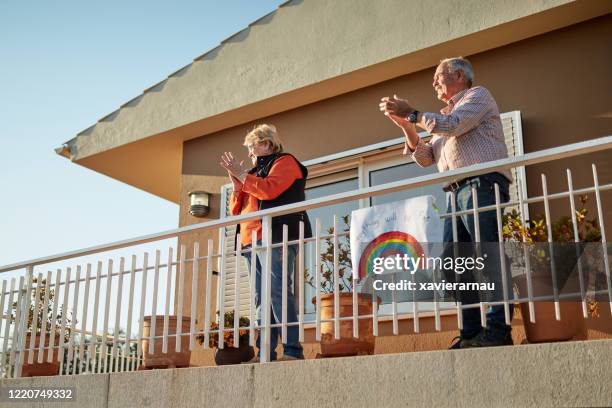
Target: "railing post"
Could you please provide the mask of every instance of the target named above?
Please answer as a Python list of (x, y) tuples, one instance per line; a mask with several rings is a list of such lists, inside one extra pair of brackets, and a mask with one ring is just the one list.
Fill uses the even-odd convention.
[[(42, 274), (40, 272), (38, 275), (36, 289), (34, 291), (34, 298), (33, 311), (39, 310), (38, 303), (39, 302), (42, 278)], [(25, 344), (24, 349), (29, 347), (28, 358), (28, 364), (32, 364), (34, 355), (33, 351), (35, 348), (36, 335), (31, 335), (29, 345)], [(30, 328), (30, 332), (34, 334), (38, 331), (38, 313), (34, 312), (33, 315), (33, 320)], [(40, 335), (41, 341), (39, 342), (44, 344), (44, 336)], [(41, 323), (45, 322), (45, 320), (42, 320)], [(42, 328), (41, 333), (42, 335)]]
[(196, 320), (197, 310), (196, 312), (197, 302), (197, 296), (199, 268), (199, 242), (195, 241), (193, 247), (192, 270), (192, 282), (191, 305), (191, 312), (189, 346), (190, 351), (194, 350), (195, 344)]
[[(474, 225), (474, 231), (475, 235), (474, 239), (475, 245), (475, 257), (481, 257), (482, 247), (480, 230), (479, 217), (480, 213), (478, 201), (478, 196), (476, 192), (476, 188), (472, 185), (471, 189)], [(479, 308), (481, 320), (481, 326), (485, 329), (487, 326), (487, 317), (486, 315), (488, 307), (481, 299)]]
[(207, 253), (206, 278), (206, 293), (204, 313), (204, 340), (203, 347), (208, 349), (209, 345), (209, 336), (211, 319), (211, 308), (212, 302), (211, 298), (212, 294), (212, 273), (213, 251), (213, 243), (212, 239), (208, 239)]
[[(533, 298), (533, 293), (530, 258), (527, 246), (527, 241), (525, 236), (523, 236), (523, 251), (525, 259), (525, 263), (527, 284), (527, 292), (529, 316), (529, 320), (531, 323), (535, 323), (535, 306)], [(517, 182), (519, 183), (518, 196), (521, 224), (523, 226), (527, 224), (526, 216), (524, 210), (526, 207), (522, 193), (523, 180), (520, 178)], [(525, 315), (521, 317), (525, 320)], [(520, 295), (521, 298), (524, 295)]]
[(315, 285), (316, 307), (316, 316), (315, 318), (316, 322), (315, 337), (316, 341), (321, 341), (321, 255), (321, 247), (320, 243), (321, 239), (320, 237), (321, 227), (320, 219), (317, 217), (315, 221), (315, 271), (314, 269), (315, 277)]
[[(183, 305), (184, 301), (184, 280), (186, 256), (187, 249), (185, 244), (180, 246), (179, 263), (177, 272), (178, 274), (178, 294), (175, 309), (176, 319), (175, 344), (175, 352), (180, 352), (182, 344)], [(176, 312), (176, 307), (178, 309)]]
[(255, 329), (257, 325), (257, 314), (255, 298), (256, 296), (256, 277), (257, 255), (256, 249), (257, 243), (257, 233), (254, 229), (252, 232), (250, 255), (251, 262), (250, 263), (250, 289), (251, 287), (249, 317), (250, 321), (249, 338), (249, 346), (254, 347), (256, 343), (255, 336)]
[(334, 339), (340, 339), (340, 309), (339, 268), (338, 240), (337, 229), (337, 215), (334, 214), (333, 219), (333, 236), (332, 240), (333, 250), (333, 283), (334, 305)]
[(573, 230), (574, 234), (575, 250), (577, 261), (578, 273), (582, 304), (583, 315), (584, 319), (588, 318), (588, 311), (586, 299), (586, 294), (584, 286), (584, 279), (580, 248), (579, 250), (580, 240), (576, 213), (576, 209), (571, 171), (572, 170), (566, 168), (568, 184), (568, 190), (570, 202), (570, 206), (572, 215), (571, 219), (572, 219)]
[(241, 238), (240, 234), (237, 234), (236, 239), (236, 256), (235, 260), (236, 264), (235, 270), (234, 291), (234, 310), (233, 333), (233, 342), (234, 348), (239, 348), (239, 338), (240, 301), (240, 275), (241, 271), (242, 251)]
[[(17, 333), (18, 343), (17, 341), (18, 347), (17, 349), (18, 353), (15, 368), (15, 377), (21, 377), (24, 355), (25, 337), (26, 323), (29, 317), (28, 310), (30, 306), (30, 290), (32, 289), (33, 277), (33, 271), (34, 267), (30, 265), (27, 268), (27, 283), (25, 287), (23, 296), (21, 300), (20, 311), (19, 328)], [(35, 336), (34, 332), (31, 336)]]
[(505, 321), (507, 325), (511, 326), (510, 307), (508, 299), (508, 288), (505, 251), (504, 246), (501, 202), (500, 195), (499, 184), (495, 182), (494, 187), (496, 210), (496, 214), (498, 234), (498, 247), (500, 259), (500, 264), (502, 276), (502, 286), (504, 306)]
[(598, 217), (601, 235), (601, 239), (604, 265), (606, 275), (606, 279), (607, 283), (610, 312), (612, 313), (612, 281), (608, 256), (606, 235), (603, 214), (600, 191), (600, 187), (598, 177), (596, 165), (593, 162), (592, 168), (596, 198), (597, 209), (598, 213)]
[(223, 350), (224, 346), (225, 318), (225, 301), (226, 271), (227, 266), (226, 257), (226, 236), (224, 231), (220, 238), (219, 245), (220, 249), (219, 268), (219, 283), (217, 288), (218, 292), (217, 298), (218, 324), (218, 348)]
[[(10, 363), (6, 363), (6, 356), (8, 355), (10, 359), (10, 354), (8, 351), (8, 347), (9, 333), (11, 325), (11, 320), (10, 315), (13, 302), (15, 286), (15, 278), (11, 278), (10, 282), (10, 286), (8, 294), (7, 312), (7, 316), (4, 327), (3, 340), (3, 345), (0, 354), (0, 364), (2, 364), (3, 370), (6, 377), (10, 377)], [(3, 293), (5, 286), (3, 282)]]
[[(453, 256), (455, 259), (459, 256), (458, 245), (458, 231), (457, 220), (456, 197), (455, 192), (451, 191), (449, 194), (449, 198), (451, 203), (451, 222), (453, 239), (452, 244), (453, 252)], [(460, 299), (456, 299), (457, 319), (457, 325), (459, 330), (463, 330), (463, 310), (462, 303)], [(445, 243), (446, 246), (449, 243)]]
[(304, 343), (304, 307), (305, 303), (304, 286), (305, 285), (304, 278), (304, 252), (305, 248), (304, 243), (304, 222), (300, 220), (299, 225), (299, 231), (298, 254), (298, 289), (299, 309), (298, 313), (299, 321), (299, 341)]
[(271, 235), (271, 216), (264, 216), (262, 219), (262, 238), (264, 253), (261, 265), (262, 268), (261, 275), (261, 314), (262, 327), (260, 329), (260, 362), (264, 363), (270, 361), (270, 313), (271, 301), (270, 297), (271, 293), (271, 260), (272, 250), (271, 246), (272, 242)]
[(559, 298), (559, 292), (556, 274), (556, 269), (554, 251), (554, 245), (553, 241), (551, 219), (546, 176), (541, 173), (541, 178), (543, 195), (548, 242), (551, 270), (552, 274), (553, 292), (555, 312), (556, 321), (561, 321)]

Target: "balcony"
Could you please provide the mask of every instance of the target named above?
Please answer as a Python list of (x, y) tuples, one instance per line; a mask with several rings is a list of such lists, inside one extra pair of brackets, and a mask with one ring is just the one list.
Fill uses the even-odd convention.
[[(605, 225), (606, 194), (612, 187), (609, 173), (601, 174), (595, 164), (581, 163), (581, 179), (590, 174), (590, 185), (574, 188), (574, 173), (542, 175), (541, 195), (519, 196), (507, 202), (473, 209), (474, 214), (494, 210), (501, 226), (501, 213), (516, 209), (524, 224), (529, 209), (544, 206), (547, 226), (551, 223), (549, 203), (562, 203), (573, 227), (574, 240), (578, 242), (576, 207), (580, 196), (588, 195), (601, 237), (596, 244), (599, 285), (592, 286), (581, 271), (573, 293), (534, 294), (533, 281), (527, 272), (527, 290), (517, 294), (505, 289), (503, 297), (473, 305), (450, 304), (434, 297), (424, 309), (418, 301), (391, 301), (385, 308), (374, 306), (369, 313), (359, 313), (357, 291), (350, 292), (349, 315), (341, 315), (339, 245), (348, 234), (339, 227), (341, 213), (334, 217), (334, 229), (322, 232), (319, 220), (313, 220), (313, 237), (271, 244), (270, 235), (272, 217), (438, 184), (481, 174), (572, 159), (580, 163), (585, 154), (612, 150), (612, 135), (442, 173), (341, 193), (246, 215), (227, 218), (1, 267), (0, 309), (3, 317), (0, 332), (3, 387), (76, 387), (78, 401), (87, 406), (191, 406), (203, 402), (213, 405), (279, 406), (301, 402), (332, 407), (341, 403), (399, 405), (408, 400), (417, 405), (455, 402), (459, 405), (489, 405), (497, 400), (512, 405), (609, 405), (612, 401), (609, 388), (612, 327), (612, 285)], [(260, 360), (270, 362), (270, 331), (278, 327), (284, 341), (288, 326), (296, 326), (308, 360), (318, 355), (325, 325), (332, 330), (330, 335), (337, 340), (346, 321), (352, 323), (352, 337), (360, 339), (359, 326), (371, 326), (376, 346), (376, 355), (256, 365), (200, 368), (194, 366), (213, 365), (210, 339), (224, 332), (237, 348), (241, 342), (253, 345), (258, 332), (261, 338)], [(477, 307), (484, 322), (485, 309), (492, 304), (504, 305), (507, 321), (513, 325), (514, 346), (442, 352), (462, 325), (460, 310)], [(294, 288), (298, 298), (298, 321), (273, 323), (267, 310), (270, 303), (270, 249), (283, 248), (285, 265), (288, 244), (300, 247)], [(536, 323), (535, 306), (542, 301), (550, 302), (550, 317), (557, 321), (583, 319), (585, 330), (571, 342), (518, 346), (526, 340), (521, 327), (521, 312), (510, 322), (508, 311), (522, 304), (522, 318)], [(307, 292), (305, 246), (312, 245), (318, 255), (324, 242), (331, 244), (332, 267), (328, 275), (336, 277), (330, 291), (336, 302), (330, 317), (325, 317), (319, 308), (309, 314), (305, 303), (311, 294), (319, 301), (324, 283), (323, 274), (313, 276), (314, 292)], [(263, 223), (263, 245), (245, 250), (228, 245), (227, 229), (241, 222), (259, 219)], [(244, 269), (243, 257), (253, 250), (264, 256), (261, 324), (254, 306), (254, 276)], [(181, 364), (159, 363), (169, 367), (192, 366), (175, 370), (137, 371), (147, 365), (147, 355), (158, 349), (163, 355), (186, 354)], [(27, 379), (35, 362), (58, 366), (54, 377)], [(548, 194), (545, 177), (567, 178), (567, 189)], [(239, 311), (225, 328), (210, 326), (229, 310)], [(579, 306), (579, 317), (568, 317), (562, 306), (569, 298)], [(219, 241), (198, 242), (198, 231), (219, 231)], [(464, 214), (454, 210), (439, 217), (455, 219)], [(316, 271), (321, 271), (319, 255), (313, 259)], [(240, 314), (250, 319), (247, 326), (240, 325)], [(169, 249), (149, 252), (152, 244)], [(192, 244), (179, 243), (187, 236)]]

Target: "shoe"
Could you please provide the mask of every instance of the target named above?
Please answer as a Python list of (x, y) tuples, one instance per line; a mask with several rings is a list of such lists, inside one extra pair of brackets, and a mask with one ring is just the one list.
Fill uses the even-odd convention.
[(461, 341), (460, 349), (466, 348), (485, 347), (492, 347), (499, 346), (514, 345), (510, 333), (502, 336), (497, 335), (493, 335), (490, 331), (485, 329), (480, 332), (474, 337), (470, 339), (465, 339)]
[[(459, 336), (455, 336), (452, 341), (454, 342), (449, 348), (449, 350), (457, 349), (461, 349), (462, 347), (462, 342), (466, 339)], [(469, 339), (473, 338), (473, 336), (469, 338)]]
[(449, 347), (449, 350), (460, 349), (461, 349), (462, 338), (460, 336), (457, 336), (451, 341), (455, 342)]

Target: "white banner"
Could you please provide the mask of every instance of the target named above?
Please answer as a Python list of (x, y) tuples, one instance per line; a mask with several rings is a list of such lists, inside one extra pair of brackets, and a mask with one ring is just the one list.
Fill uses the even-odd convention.
[[(439, 216), (439, 212), (433, 196), (428, 195), (391, 203), (374, 206), (353, 211), (351, 216), (350, 237), (351, 255), (353, 268), (353, 278), (363, 279), (373, 274), (375, 262), (380, 265), (380, 259), (394, 258), (398, 255), (412, 258), (427, 257), (436, 255), (428, 253), (427, 243), (441, 243), (443, 238), (443, 222)], [(399, 272), (398, 270), (388, 270), (384, 273)]]

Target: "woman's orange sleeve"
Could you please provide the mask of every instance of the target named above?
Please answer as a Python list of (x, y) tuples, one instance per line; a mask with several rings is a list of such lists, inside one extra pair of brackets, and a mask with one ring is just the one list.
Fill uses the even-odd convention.
[(239, 192), (232, 192), (231, 194), (229, 207), (231, 216), (232, 215), (238, 215), (241, 213), (243, 204), (243, 199), (245, 194), (241, 191), (237, 191)]
[(247, 175), (243, 185), (243, 191), (250, 194), (260, 200), (271, 200), (276, 198), (290, 187), (297, 179), (302, 178), (302, 172), (296, 160), (291, 156), (287, 155), (280, 158), (274, 163), (267, 177), (263, 178), (258, 177), (252, 174)]

